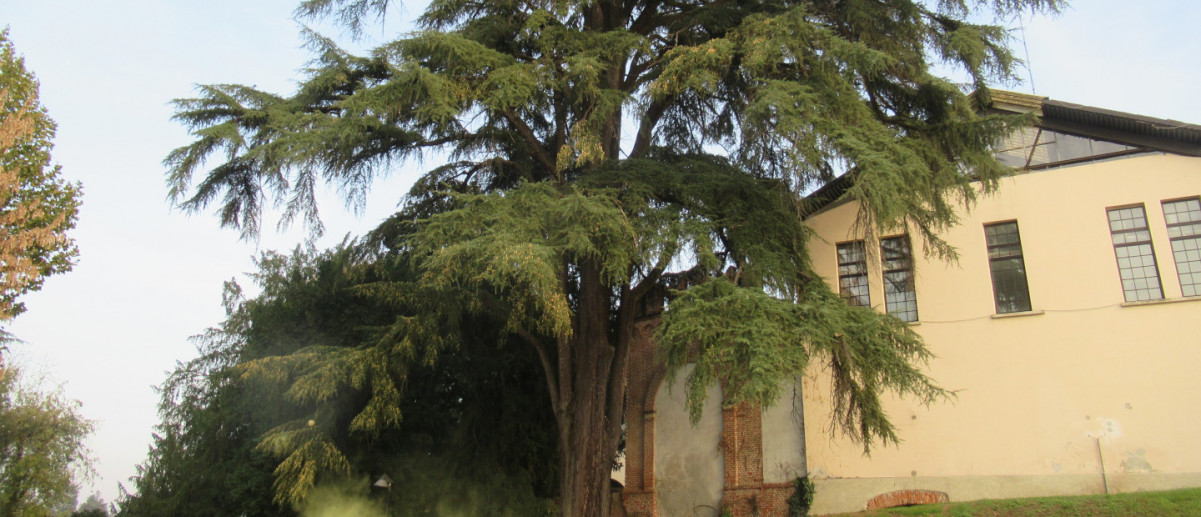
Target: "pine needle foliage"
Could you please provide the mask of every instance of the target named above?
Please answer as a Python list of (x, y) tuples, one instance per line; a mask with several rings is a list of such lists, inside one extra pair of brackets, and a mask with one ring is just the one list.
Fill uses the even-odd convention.
[(919, 369), (933, 356), (922, 345), (920, 338), (901, 321), (868, 308), (848, 306), (842, 299), (820, 288), (799, 293), (798, 301), (784, 300), (753, 289), (740, 288), (727, 279), (718, 279), (685, 291), (675, 299), (660, 331), (660, 339), (672, 345), (665, 348), (670, 383), (681, 365), (696, 362), (686, 385), (691, 419), (698, 421), (705, 398), (705, 387), (720, 381), (728, 394), (725, 403), (751, 401), (768, 407), (777, 400), (783, 381), (805, 372), (812, 360), (824, 360), (833, 374), (834, 424), (869, 451), (874, 440), (896, 445), (899, 439), (880, 401), (885, 390), (929, 403), (950, 397)]
[[(733, 1), (593, 0), (507, 1), (433, 0), (418, 21), (419, 28), (360, 56), (349, 55), (328, 38), (310, 33), (315, 59), (295, 94), (280, 96), (237, 85), (202, 86), (195, 98), (176, 100), (176, 119), (193, 130), (196, 140), (167, 156), (168, 182), (174, 202), (195, 212), (215, 205), (222, 223), (254, 237), (264, 204), (283, 207), (282, 225), (299, 219), (319, 233), (314, 187), (323, 182), (339, 187), (352, 207), (392, 166), (436, 153), (450, 158), (417, 181), (399, 212), (369, 237), (367, 248), (388, 256), (402, 255), (419, 278), (379, 291), (445, 302), (466, 314), (497, 319), (509, 336), (537, 351), (557, 424), (564, 514), (601, 516), (607, 512), (607, 469), (620, 443), (624, 382), (633, 322), (653, 298), (671, 294), (659, 345), (674, 366), (697, 361), (689, 388), (694, 405), (704, 383), (727, 382), (731, 399), (770, 402), (778, 384), (820, 357), (832, 367), (840, 427), (865, 444), (897, 441), (878, 398), (889, 390), (930, 402), (946, 395), (917, 368), (929, 357), (917, 337), (894, 319), (841, 305), (808, 263), (802, 217), (810, 207), (803, 194), (844, 174), (851, 176), (843, 197), (860, 203), (860, 228), (914, 233), (936, 255), (952, 259), (954, 252), (938, 235), (955, 221), (955, 210), (993, 187), (1004, 172), (989, 146), (1031, 118), (982, 114), (992, 83), (1015, 80), (1004, 28), (971, 22), (982, 13), (1005, 17), (1026, 11), (1057, 12), (1062, 0)], [(385, 15), (387, 0), (307, 0), (298, 14), (333, 17), (357, 32), (370, 17)], [(376, 358), (436, 357), (444, 342), (413, 340), (424, 353), (383, 349)], [(934, 62), (955, 66), (970, 78), (972, 94), (931, 72)], [(430, 339), (436, 321), (399, 327)], [(332, 369), (311, 378), (314, 382), (361, 374)]]

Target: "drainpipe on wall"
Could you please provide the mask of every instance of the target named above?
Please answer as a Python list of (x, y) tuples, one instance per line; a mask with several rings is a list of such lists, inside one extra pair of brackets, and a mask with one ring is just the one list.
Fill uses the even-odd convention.
[(1107, 480), (1107, 476), (1099, 437), (1095, 438), (1097, 447), (1098, 455), (1100, 462), (1101, 471), (1101, 475), (1103, 483), (1104, 494), (1109, 496), (1109, 492)]

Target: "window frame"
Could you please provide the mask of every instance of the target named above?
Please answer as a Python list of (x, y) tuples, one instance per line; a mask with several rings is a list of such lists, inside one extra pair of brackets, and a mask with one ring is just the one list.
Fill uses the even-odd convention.
[[(1162, 200), (1161, 207), (1169, 240), (1169, 246), (1176, 269), (1182, 297), (1192, 297), (1201, 296), (1201, 283), (1193, 282), (1186, 284), (1183, 277), (1184, 274), (1195, 275), (1201, 274), (1199, 271), (1182, 272), (1181, 265), (1175, 243), (1179, 241), (1194, 240), (1201, 242), (1201, 234), (1172, 237), (1173, 228), (1190, 226), (1201, 224), (1201, 220), (1196, 221), (1168, 223), (1167, 204), (1195, 201), (1201, 206), (1201, 196), (1187, 196), (1185, 197)], [(1185, 294), (1186, 285), (1194, 290), (1193, 294)], [(1188, 263), (1193, 261), (1184, 261)]]
[[(871, 307), (870, 284), (866, 240), (860, 239), (838, 243), (835, 247), (838, 278), (839, 296), (845, 300), (849, 305), (856, 306)], [(860, 261), (843, 262), (843, 247), (857, 247), (860, 254)], [(850, 293), (844, 284), (844, 279), (855, 278), (861, 278), (861, 283), (853, 288), (863, 287), (862, 296), (856, 293)], [(844, 266), (849, 267), (857, 265), (861, 266), (861, 272), (849, 273), (844, 273)], [(863, 303), (858, 303), (861, 297)]]
[[(1105, 219), (1110, 235), (1110, 243), (1114, 251), (1115, 263), (1118, 269), (1119, 281), (1123, 295), (1123, 300), (1127, 303), (1134, 303), (1161, 300), (1165, 299), (1162, 277), (1160, 273), (1146, 208), (1144, 203), (1133, 203), (1105, 208)], [(1123, 268), (1122, 263), (1123, 258), (1128, 259), (1132, 257), (1122, 257), (1119, 252), (1119, 248), (1128, 248), (1145, 244), (1149, 249), (1149, 255), (1139, 255), (1145, 257), (1149, 256), (1151, 260), (1150, 266), (1155, 274), (1156, 288), (1160, 295), (1156, 298), (1142, 298), (1130, 299), (1129, 292), (1137, 293), (1138, 287), (1128, 291), (1126, 284), (1127, 280), (1135, 281), (1139, 278), (1125, 278), (1123, 271), (1135, 269), (1131, 267)], [(1114, 211), (1131, 209), (1136, 208), (1142, 210), (1142, 218), (1146, 227), (1119, 230), (1115, 232), (1110, 215)], [(1145, 241), (1115, 243), (1115, 237), (1119, 234), (1131, 234), (1139, 231), (1146, 231), (1147, 237)], [(1142, 269), (1148, 266), (1137, 266)]]
[[(919, 321), (919, 314), (917, 301), (912, 242), (908, 233), (880, 239), (881, 276), (885, 303), (885, 312), (903, 321), (911, 323)], [(889, 285), (897, 285), (896, 281), (890, 281), (889, 273), (908, 273), (907, 290), (894, 293), (905, 295), (905, 302), (893, 302), (889, 297)], [(898, 249), (902, 254), (899, 258), (889, 259), (889, 253), (895, 251), (887, 248), (886, 243), (892, 241), (903, 243), (903, 250)], [(904, 267), (898, 268), (890, 268), (890, 262), (897, 262), (904, 261)]]
[[(984, 223), (986, 254), (989, 262), (990, 278), (992, 283), (995, 314), (1013, 314), (1033, 311), (1033, 306), (1029, 290), (1029, 283), (1019, 225), (1016, 219)], [(999, 295), (1002, 291), (998, 290), (997, 272), (995, 264), (1001, 261), (1008, 261), (1016, 258), (1020, 268), (1016, 268), (1021, 272), (1021, 291), (1024, 295), (1025, 306), (1020, 305), (1012, 310), (1003, 310), (1009, 307), (1002, 307), (1002, 301)], [(1016, 243), (993, 244), (989, 242), (989, 228), (1002, 226), (1004, 225), (1013, 225), (1016, 238)], [(1016, 246), (1017, 256), (994, 257), (992, 252), (996, 249)]]

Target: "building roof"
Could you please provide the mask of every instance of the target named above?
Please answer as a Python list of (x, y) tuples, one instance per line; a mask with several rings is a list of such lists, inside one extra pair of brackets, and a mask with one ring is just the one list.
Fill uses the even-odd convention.
[[(1002, 90), (990, 90), (990, 96), (993, 107), (997, 107), (1003, 109), (1005, 105), (1021, 108), (1020, 111), (1030, 111), (1041, 109), (1042, 103), (1047, 97)], [(1018, 109), (1009, 109), (1009, 111), (1019, 111)]]
[(1041, 109), (1042, 113), (1038, 125), (1051, 129), (1156, 149), (1168, 152), (1193, 156), (1201, 156), (1201, 126), (1168, 119), (1162, 119), (1049, 99), (1043, 99)]
[[(1128, 113), (1056, 100), (1047, 97), (1002, 90), (990, 90), (991, 110), (1019, 113), (1036, 112), (1039, 116), (1035, 125), (1046, 129), (1125, 144), (1150, 150), (1193, 156), (1201, 156), (1201, 125)], [(809, 203), (808, 216), (813, 214), (840, 200), (852, 181), (849, 174), (844, 174), (805, 197)]]
[(1023, 112), (1035, 111), (1040, 117), (1038, 126), (1067, 132), (1113, 140), (1122, 143), (1145, 146), (1182, 154), (1201, 156), (1201, 125), (1123, 112), (1051, 99), (1047, 97), (1002, 90), (990, 90), (991, 108), (998, 111)]

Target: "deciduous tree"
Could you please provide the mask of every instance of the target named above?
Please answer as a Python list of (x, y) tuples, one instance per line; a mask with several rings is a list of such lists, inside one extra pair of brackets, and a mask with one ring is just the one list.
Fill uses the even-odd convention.
[(16, 299), (27, 292), (39, 289), (47, 276), (70, 270), (78, 250), (66, 234), (75, 226), (79, 204), (80, 186), (62, 179), (60, 167), (51, 163), (52, 141), (56, 126), (39, 102), (37, 79), (25, 68), (5, 30), (0, 33), (0, 323), (24, 311), (24, 305)]
[(78, 402), (66, 400), (60, 392), (44, 392), (23, 384), (19, 369), (12, 365), (0, 363), (0, 517), (46, 515), (63, 502), (73, 502), (77, 492), (75, 483), (78, 477), (91, 473), (90, 459), (84, 441), (93, 429), (93, 423), (80, 416)]
[[(843, 196), (860, 202), (863, 228), (912, 231), (935, 253), (954, 255), (937, 233), (954, 222), (953, 207), (974, 198), (973, 180), (988, 190), (1005, 170), (990, 154), (991, 143), (1030, 119), (980, 114), (991, 81), (1011, 79), (1013, 63), (1004, 29), (967, 21), (976, 12), (1010, 15), (1027, 9), (1055, 11), (1060, 0), (818, 0), (784, 1), (594, 0), (502, 1), (434, 0), (419, 20), (420, 29), (357, 57), (314, 33), (315, 64), (294, 96), (280, 96), (237, 85), (201, 86), (199, 97), (177, 101), (177, 119), (192, 128), (197, 139), (167, 156), (171, 194), (185, 208), (198, 210), (218, 202), (221, 222), (253, 236), (264, 204), (280, 204), (286, 221), (301, 219), (319, 231), (314, 190), (322, 181), (335, 184), (353, 204), (394, 164), (438, 151), (451, 158), (416, 182), (399, 214), (377, 231), (383, 241), (410, 253), (424, 277), (399, 294), (458, 298), (466, 310), (502, 321), (506, 332), (538, 352), (556, 420), (561, 462), (560, 510), (566, 515), (607, 514), (609, 469), (621, 438), (626, 366), (636, 317), (666, 291), (672, 295), (658, 337), (670, 367), (696, 362), (688, 387), (695, 408), (707, 383), (722, 381), (729, 401), (772, 402), (779, 386), (818, 359), (832, 365), (836, 423), (865, 445), (897, 440), (879, 402), (888, 390), (931, 401), (946, 394), (919, 370), (928, 354), (915, 334), (891, 317), (843, 304), (809, 265), (802, 217), (811, 206), (802, 194), (845, 173), (854, 176)], [(334, 16), (357, 28), (387, 7), (387, 0), (305, 0), (298, 9), (303, 16)], [(436, 346), (447, 342), (427, 319), (415, 318), (396, 323), (404, 334)], [(972, 94), (931, 72), (931, 63), (947, 62), (970, 76)], [(222, 157), (205, 173), (205, 159)]]

